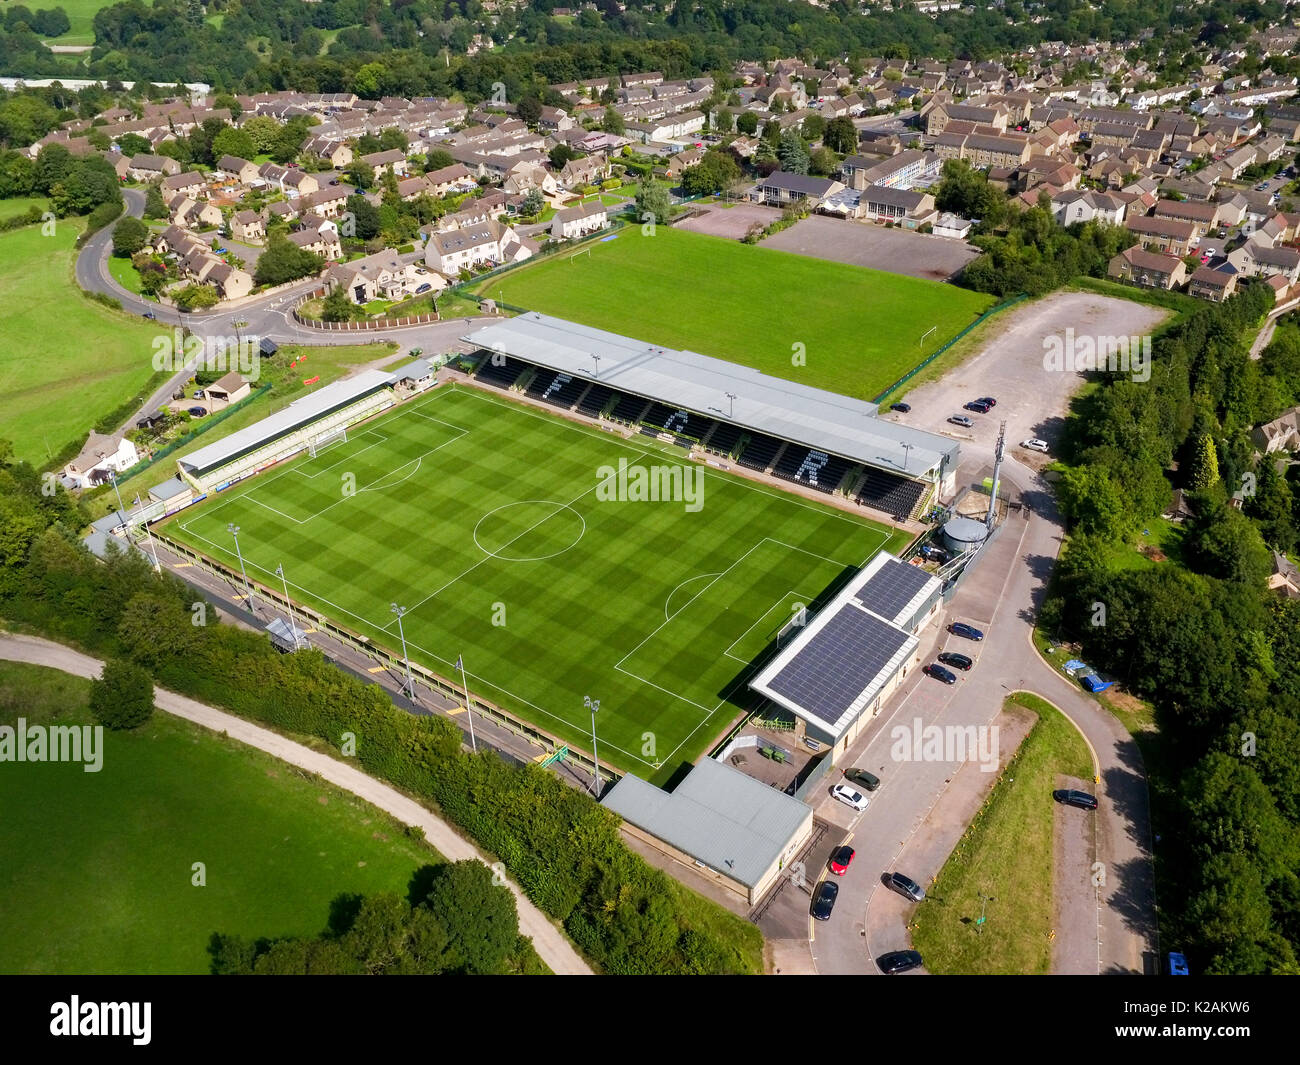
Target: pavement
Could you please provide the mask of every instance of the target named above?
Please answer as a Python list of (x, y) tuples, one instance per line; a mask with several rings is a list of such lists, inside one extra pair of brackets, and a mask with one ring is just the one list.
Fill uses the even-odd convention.
[[(348, 764), (304, 746), (243, 719), (162, 688), (154, 688), (157, 708), (253, 747), (314, 774), (394, 816), (403, 823), (422, 829), (429, 844), (450, 861), (476, 860), (493, 867), (486, 856), (456, 832), (454, 828), (405, 795)], [(540, 957), (556, 975), (593, 975), (591, 968), (557, 927), (529, 900), (512, 880), (504, 882), (515, 897), (521, 933), (529, 937)], [(22, 635), (0, 634), (0, 658), (49, 667), (86, 678), (100, 676), (104, 662), (51, 641)]]

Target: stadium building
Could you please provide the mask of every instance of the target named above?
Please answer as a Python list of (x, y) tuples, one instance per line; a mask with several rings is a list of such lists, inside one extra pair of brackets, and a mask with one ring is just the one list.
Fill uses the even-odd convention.
[(952, 496), (960, 446), (950, 438), (879, 419), (877, 405), (761, 373), (757, 370), (689, 351), (670, 349), (531, 311), (478, 329), (461, 338), (482, 353), (474, 379), (592, 418), (638, 427), (641, 432), (690, 449), (698, 448), (749, 469), (850, 499), (901, 521), (915, 517), (935, 494)]

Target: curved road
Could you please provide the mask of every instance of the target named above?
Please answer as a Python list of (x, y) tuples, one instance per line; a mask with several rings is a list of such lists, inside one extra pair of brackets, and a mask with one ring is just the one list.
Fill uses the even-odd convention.
[[(157, 708), (253, 747), (313, 773), (394, 816), (403, 823), (421, 828), (429, 844), (450, 861), (477, 860), (489, 865), (488, 859), (447, 824), (415, 801), (348, 764), (315, 751), (243, 719), (162, 688), (154, 688)], [(592, 975), (592, 971), (565, 936), (510, 880), (504, 882), (515, 897), (521, 934), (529, 936), (538, 954), (553, 972), (560, 975)], [(44, 666), (86, 678), (100, 676), (103, 662), (52, 641), (22, 635), (0, 634), (0, 659)]]

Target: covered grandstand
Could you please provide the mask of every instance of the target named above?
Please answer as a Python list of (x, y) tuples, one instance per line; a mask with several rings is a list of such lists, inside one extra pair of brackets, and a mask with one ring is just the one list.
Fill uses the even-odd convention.
[(393, 405), (395, 375), (376, 370), (370, 370), (323, 387), (291, 403), (283, 409), (243, 429), (177, 460), (180, 476), (201, 493), (220, 490), (230, 484), (344, 432), (348, 426), (369, 418)]
[(761, 373), (757, 370), (689, 351), (670, 349), (531, 311), (472, 331), (462, 338), (484, 353), (475, 379), (588, 417), (623, 423), (646, 434), (728, 458), (738, 465), (828, 493), (837, 493), (902, 520), (914, 516), (935, 486), (945, 495), (953, 491), (960, 446), (948, 438), (879, 419), (876, 405)]
[(832, 746), (833, 758), (846, 751), (915, 662), (919, 643), (916, 632), (939, 612), (944, 582), (922, 569), (885, 552), (875, 555), (813, 619), (803, 626), (751, 681), (748, 687), (799, 718), (805, 734)]

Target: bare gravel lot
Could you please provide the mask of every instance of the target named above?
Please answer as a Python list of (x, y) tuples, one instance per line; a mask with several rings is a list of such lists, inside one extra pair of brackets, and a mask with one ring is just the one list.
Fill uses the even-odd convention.
[(968, 262), (979, 254), (978, 249), (957, 240), (869, 224), (839, 220), (822, 215), (813, 215), (763, 241), (762, 245), (800, 254), (932, 280), (947, 280), (961, 271)]
[[(1063, 425), (1070, 397), (1085, 380), (1083, 373), (1044, 369), (1045, 338), (1055, 335), (1064, 338), (1070, 326), (1076, 337), (1105, 335), (1126, 336), (1148, 334), (1170, 313), (1162, 309), (1122, 299), (1081, 292), (1065, 292), (1046, 297), (1010, 311), (996, 323), (981, 349), (964, 363), (947, 371), (940, 379), (923, 384), (901, 396), (914, 408), (908, 415), (882, 411), (881, 416), (976, 444), (976, 451), (986, 451), (995, 443), (1000, 421), (1007, 420), (1008, 450), (1033, 467), (1051, 459), (1019, 448), (1020, 441), (1035, 436), (1054, 446)], [(993, 396), (998, 405), (986, 415), (963, 410), (963, 403), (982, 396)], [(947, 417), (965, 413), (975, 424), (970, 430), (947, 424)]]
[(729, 206), (715, 204), (703, 205), (703, 213), (679, 223), (675, 228), (739, 240), (756, 224), (765, 226), (782, 217), (779, 209), (748, 203), (739, 203)]

